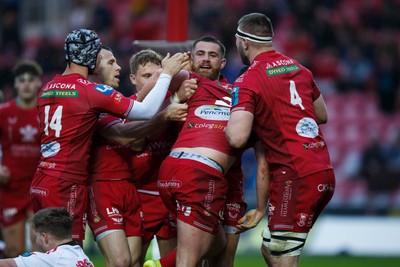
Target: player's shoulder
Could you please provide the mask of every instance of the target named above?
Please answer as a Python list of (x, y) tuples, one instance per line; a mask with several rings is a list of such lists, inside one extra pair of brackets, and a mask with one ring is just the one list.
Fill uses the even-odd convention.
[(11, 107), (12, 105), (11, 101), (7, 101), (9, 102), (0, 103), (0, 112), (5, 110)]
[(103, 84), (92, 84), (88, 89), (96, 93), (100, 93), (104, 95), (110, 95), (115, 91), (113, 87)]
[(17, 105), (16, 104), (16, 99), (12, 99), (8, 101), (3, 103), (0, 103), (0, 112), (13, 112), (17, 109), (18, 109)]

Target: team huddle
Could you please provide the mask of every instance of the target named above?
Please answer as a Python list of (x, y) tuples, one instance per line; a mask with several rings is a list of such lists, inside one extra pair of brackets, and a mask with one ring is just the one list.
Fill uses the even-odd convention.
[[(272, 43), (273, 29), (270, 20), (264, 14), (252, 13), (242, 17), (238, 22), (236, 45), (246, 70), (231, 84), (220, 74), (226, 63), (224, 45), (213, 36), (202, 36), (194, 41), (191, 50), (163, 57), (151, 49), (142, 50), (132, 55), (130, 62), (130, 79), (137, 93), (127, 98), (118, 91), (120, 67), (110, 48), (104, 45), (94, 31), (83, 29), (74, 30), (66, 37), (64, 49), (67, 65), (65, 71), (43, 86), (40, 82), (41, 69), (35, 62), (23, 61), (14, 70), (17, 98), (0, 106), (0, 136), (3, 159), (0, 166), (0, 221), (7, 259), (0, 260), (0, 266), (58, 266), (56, 262), (68, 262), (67, 266), (94, 266), (81, 248), (88, 224), (108, 266), (160, 267), (233, 266), (240, 233), (255, 227), (267, 213), (269, 221), (262, 234), (261, 251), (267, 266), (297, 266), (308, 233), (334, 193), (335, 180), (326, 144), (319, 126), (327, 122), (328, 117), (324, 101), (311, 72), (296, 61), (274, 50)], [(254, 148), (257, 161), (256, 191), (257, 207), (248, 212), (243, 193), (242, 153), (249, 148)], [(16, 257), (24, 251), (24, 221), (33, 214), (31, 229), (32, 255)], [(161, 258), (145, 260), (146, 252), (153, 237), (157, 240)], [(55, 229), (60, 221), (53, 218), (56, 211), (64, 215), (62, 236)], [(69, 253), (50, 253), (62, 247)], [(41, 225), (38, 220), (48, 221)]]

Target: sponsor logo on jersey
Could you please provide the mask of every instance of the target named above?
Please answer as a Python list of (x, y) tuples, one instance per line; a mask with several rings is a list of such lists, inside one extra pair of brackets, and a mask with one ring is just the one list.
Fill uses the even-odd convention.
[(215, 182), (214, 180), (210, 180), (208, 183), (208, 191), (205, 197), (204, 206), (206, 210), (210, 210), (214, 199), (215, 187)]
[(122, 94), (120, 93), (116, 93), (114, 97), (114, 103), (119, 104), (122, 98)]
[(293, 65), (287, 66), (283, 66), (275, 68), (268, 69), (266, 70), (266, 74), (269, 76), (273, 76), (282, 74), (287, 73), (294, 72), (300, 70), (300, 68), (298, 65), (294, 64)]
[(41, 152), (43, 157), (47, 158), (50, 157), (54, 157), (60, 150), (60, 143), (56, 141), (52, 141), (52, 142), (45, 144), (40, 145), (40, 152)]
[(328, 191), (333, 192), (335, 191), (335, 187), (334, 185), (326, 184), (318, 184), (317, 189), (320, 192), (324, 192)]
[(80, 83), (85, 84), (83, 85), (88, 85), (93, 83), (88, 80), (80, 79), (76, 80)]
[(46, 189), (41, 188), (37, 187), (31, 187), (30, 190), (30, 194), (32, 195), (36, 195), (44, 197), (48, 196), (48, 190)]
[(120, 216), (119, 210), (116, 208), (112, 207), (110, 208), (106, 208), (106, 213), (107, 211), (108, 216), (112, 217), (113, 216)]
[(11, 207), (9, 208), (5, 208), (3, 211), (3, 217), (7, 219), (11, 219), (14, 215), (16, 215), (18, 210), (17, 209), (16, 207)]
[(188, 126), (188, 128), (192, 128), (199, 129), (205, 128), (210, 130), (213, 129), (217, 129), (225, 131), (226, 125), (210, 123), (203, 123), (197, 124), (193, 123), (189, 123)]
[(107, 85), (99, 84), (94, 88), (94, 89), (104, 94), (104, 95), (108, 95), (113, 94), (111, 93), (115, 90), (113, 88)]
[(159, 188), (181, 188), (182, 184), (182, 181), (176, 180), (172, 180), (174, 181), (158, 181), (157, 183)]
[(319, 142), (305, 143), (304, 142), (303, 147), (306, 149), (311, 149), (324, 148), (326, 145), (324, 141), (317, 141)]
[(38, 133), (38, 129), (37, 128), (32, 126), (32, 125), (29, 124), (24, 127), (21, 127), (19, 130), (20, 134), (23, 136), (22, 139), (23, 142), (34, 142), (35, 140), (34, 136)]
[(79, 91), (77, 90), (49, 90), (47, 91), (43, 91), (40, 97), (41, 98), (52, 98), (56, 97), (63, 98), (77, 98), (79, 94)]
[(51, 157), (57, 155), (60, 150), (60, 143), (59, 143), (56, 141), (52, 141), (52, 142), (45, 144), (41, 144), (41, 150), (42, 156), (48, 158), (46, 157)]
[(288, 180), (289, 181), (285, 181), (285, 184), (283, 193), (281, 209), (280, 216), (285, 217), (287, 216), (289, 204), (292, 198), (292, 187), (291, 185), (292, 181)]
[(207, 120), (228, 121), (230, 116), (230, 108), (226, 107), (222, 107), (213, 105), (202, 105), (195, 110), (195, 115), (205, 120)]
[(319, 130), (318, 125), (315, 121), (315, 120), (311, 118), (305, 117), (306, 118), (302, 118), (297, 124), (296, 127), (296, 131), (300, 136), (308, 138), (314, 138), (319, 135), (318, 134)]
[(50, 169), (54, 169), (56, 167), (56, 163), (54, 162), (48, 162), (40, 161), (39, 163), (39, 167), (47, 168)]

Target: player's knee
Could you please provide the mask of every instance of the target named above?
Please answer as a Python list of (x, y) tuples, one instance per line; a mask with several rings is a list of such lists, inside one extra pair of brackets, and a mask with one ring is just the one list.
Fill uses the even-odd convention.
[(306, 239), (308, 235), (307, 233), (285, 232), (278, 231), (274, 231), (270, 235), (270, 242), (266, 245), (263, 240), (263, 247), (268, 247), (270, 252), (272, 256), (296, 256), (300, 255), (304, 246)]

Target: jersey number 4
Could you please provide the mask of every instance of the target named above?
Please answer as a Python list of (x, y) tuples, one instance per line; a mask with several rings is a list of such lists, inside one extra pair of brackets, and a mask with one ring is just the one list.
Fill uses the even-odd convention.
[(305, 109), (303, 105), (302, 104), (302, 100), (297, 91), (296, 88), (295, 82), (292, 80), (290, 80), (290, 92), (291, 104), (294, 105), (299, 105), (302, 111), (303, 110)]
[(45, 126), (44, 131), (46, 135), (49, 135), (49, 128), (55, 131), (55, 137), (60, 137), (60, 134), (62, 127), (61, 121), (62, 115), (63, 106), (58, 106), (55, 111), (51, 118), (50, 123), (49, 121), (50, 109), (50, 105), (46, 105), (45, 108), (45, 119), (44, 117)]

